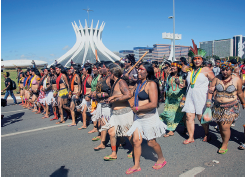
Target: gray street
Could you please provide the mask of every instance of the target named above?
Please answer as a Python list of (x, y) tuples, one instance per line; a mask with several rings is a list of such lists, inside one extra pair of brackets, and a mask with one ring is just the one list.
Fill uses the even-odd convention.
[[(112, 153), (109, 138), (107, 135), (107, 148), (97, 152), (92, 149), (98, 145), (100, 141), (90, 141), (97, 133), (87, 134), (94, 127), (91, 123), (87, 129), (77, 130), (82, 125), (80, 117), (76, 127), (70, 127), (66, 126), (72, 121), (68, 120), (65, 124), (56, 125), (54, 121), (49, 121), (53, 116), (45, 119), (41, 119), (42, 115), (38, 115), (18, 105), (12, 105), (9, 101), (9, 105), (1, 108), (1, 114), (5, 115), (1, 123), (1, 176), (6, 177), (61, 177), (65, 176), (74, 177), (106, 177), (110, 176), (119, 177), (129, 176), (146, 177), (166, 177), (173, 176), (177, 177), (186, 175), (191, 176), (201, 176), (210, 177), (227, 176), (234, 177), (245, 176), (245, 151), (236, 149), (244, 140), (244, 134), (243, 125), (245, 121), (245, 114), (243, 109), (239, 119), (236, 123), (236, 126), (231, 128), (231, 139), (228, 146), (228, 151), (224, 156), (217, 153), (218, 148), (221, 142), (221, 135), (214, 129), (215, 123), (210, 123), (210, 132), (212, 135), (212, 140), (208, 143), (202, 142), (203, 130), (196, 118), (195, 135), (195, 142), (187, 145), (182, 144), (183, 140), (187, 138), (183, 133), (184, 127), (179, 125), (174, 136), (157, 138), (157, 141), (161, 147), (165, 158), (167, 162), (166, 166), (159, 170), (154, 170), (152, 167), (157, 159), (157, 157), (153, 150), (147, 146), (146, 141), (143, 142), (142, 147), (141, 167), (142, 171), (128, 175), (124, 174), (126, 170), (134, 165), (133, 159), (127, 158), (127, 154), (132, 150), (129, 142), (123, 147), (117, 149), (118, 159), (113, 161), (104, 161), (103, 157)], [(159, 114), (163, 111), (163, 104), (158, 108)]]

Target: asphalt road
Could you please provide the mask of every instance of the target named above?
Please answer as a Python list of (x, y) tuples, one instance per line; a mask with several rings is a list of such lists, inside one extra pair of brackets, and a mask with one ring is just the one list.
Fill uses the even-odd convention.
[[(245, 151), (236, 149), (240, 143), (244, 141), (243, 125), (245, 121), (245, 113), (242, 109), (240, 119), (236, 122), (236, 126), (231, 128), (231, 139), (228, 146), (229, 151), (224, 156), (217, 153), (218, 148), (221, 142), (221, 136), (214, 128), (215, 123), (210, 123), (210, 132), (212, 135), (212, 140), (208, 143), (202, 142), (203, 130), (196, 119), (195, 142), (187, 145), (182, 144), (182, 141), (188, 137), (182, 134), (184, 127), (178, 126), (177, 130), (174, 135), (167, 138), (161, 137), (156, 140), (160, 145), (167, 163), (165, 167), (159, 170), (151, 169), (157, 159), (156, 155), (151, 148), (147, 146), (146, 141), (143, 142), (142, 147), (141, 165), (142, 171), (126, 176), (125, 171), (134, 165), (133, 159), (126, 158), (131, 149), (129, 142), (122, 148), (117, 149), (118, 159), (114, 161), (104, 161), (103, 157), (112, 153), (108, 136), (107, 139), (107, 147), (103, 150), (96, 152), (92, 149), (99, 144), (99, 141), (94, 142), (90, 140), (98, 133), (90, 134), (86, 133), (94, 127), (91, 123), (86, 130), (78, 130), (77, 128), (82, 125), (81, 119), (76, 127), (66, 127), (72, 120), (68, 120), (65, 124), (56, 125), (54, 121), (49, 121), (51, 117), (47, 119), (41, 119), (42, 115), (37, 115), (29, 110), (25, 109), (18, 105), (10, 105), (2, 108), (1, 114), (5, 115), (1, 123), (1, 176), (6, 177), (62, 177), (66, 176), (73, 177), (106, 177), (110, 176), (119, 177), (131, 176), (144, 177), (166, 177), (173, 176), (177, 177), (185, 173), (190, 176), (194, 175), (197, 176), (214, 177), (225, 176), (234, 177), (245, 176)], [(161, 104), (158, 110), (160, 114), (163, 110), (163, 104)], [(220, 163), (212, 163), (213, 159)]]

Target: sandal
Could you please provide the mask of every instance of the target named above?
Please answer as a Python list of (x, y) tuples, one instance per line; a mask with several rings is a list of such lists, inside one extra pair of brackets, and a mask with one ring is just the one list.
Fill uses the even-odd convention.
[[(158, 164), (154, 163), (156, 164), (153, 166), (151, 167), (156, 170), (160, 169), (165, 166), (167, 162), (165, 160), (162, 164)], [(155, 165), (156, 166), (157, 166), (160, 165), (162, 166), (158, 168), (154, 168)]]
[(211, 136), (209, 135), (206, 136), (206, 134), (202, 141), (205, 142), (209, 142), (211, 140)]
[(110, 156), (105, 156), (104, 159), (106, 161), (112, 161), (117, 159), (118, 158), (113, 158)]
[(83, 127), (83, 126), (79, 128), (77, 129), (79, 130), (86, 129), (88, 127)]
[[(228, 150), (229, 149), (224, 150), (226, 149), (222, 149), (220, 148), (218, 152), (220, 154), (226, 154)], [(222, 151), (224, 152), (219, 152)]]
[(245, 150), (245, 146), (246, 145), (242, 144), (237, 148), (240, 150)]
[(64, 120), (62, 121), (55, 122), (57, 123), (55, 124), (59, 124), (67, 122)]
[(141, 168), (135, 169), (130, 168), (124, 173), (129, 174), (131, 174), (135, 172), (141, 171)]
[(134, 153), (130, 152), (127, 156), (129, 158), (133, 158), (133, 155), (132, 154)]
[(107, 147), (103, 148), (99, 147), (95, 147), (94, 150), (95, 151), (99, 151), (106, 148)]
[(87, 133), (90, 134), (96, 132), (98, 131), (96, 131), (92, 130)]
[(93, 137), (92, 141), (97, 141), (102, 139), (98, 137)]
[(42, 118), (42, 119), (49, 118), (49, 116), (45, 116), (43, 117)]
[(185, 140), (184, 139), (183, 144), (187, 144), (192, 143), (195, 141), (191, 141)]

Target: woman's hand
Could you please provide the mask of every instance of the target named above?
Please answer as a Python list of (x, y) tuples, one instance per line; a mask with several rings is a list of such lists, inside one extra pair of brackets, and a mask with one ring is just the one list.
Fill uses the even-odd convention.
[(138, 111), (137, 112), (136, 107), (133, 107), (132, 109), (134, 113), (137, 113)]
[(206, 104), (206, 107), (211, 107), (211, 104)]
[(106, 100), (105, 101), (106, 103), (110, 103), (114, 102), (114, 98), (116, 97), (112, 96), (110, 97)]
[(179, 83), (181, 84), (178, 85), (180, 89), (184, 88), (184, 84)]

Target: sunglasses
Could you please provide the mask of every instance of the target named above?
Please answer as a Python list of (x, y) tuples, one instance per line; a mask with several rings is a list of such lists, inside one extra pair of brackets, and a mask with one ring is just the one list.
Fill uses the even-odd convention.
[(130, 63), (130, 61), (129, 60), (125, 60), (125, 63)]

